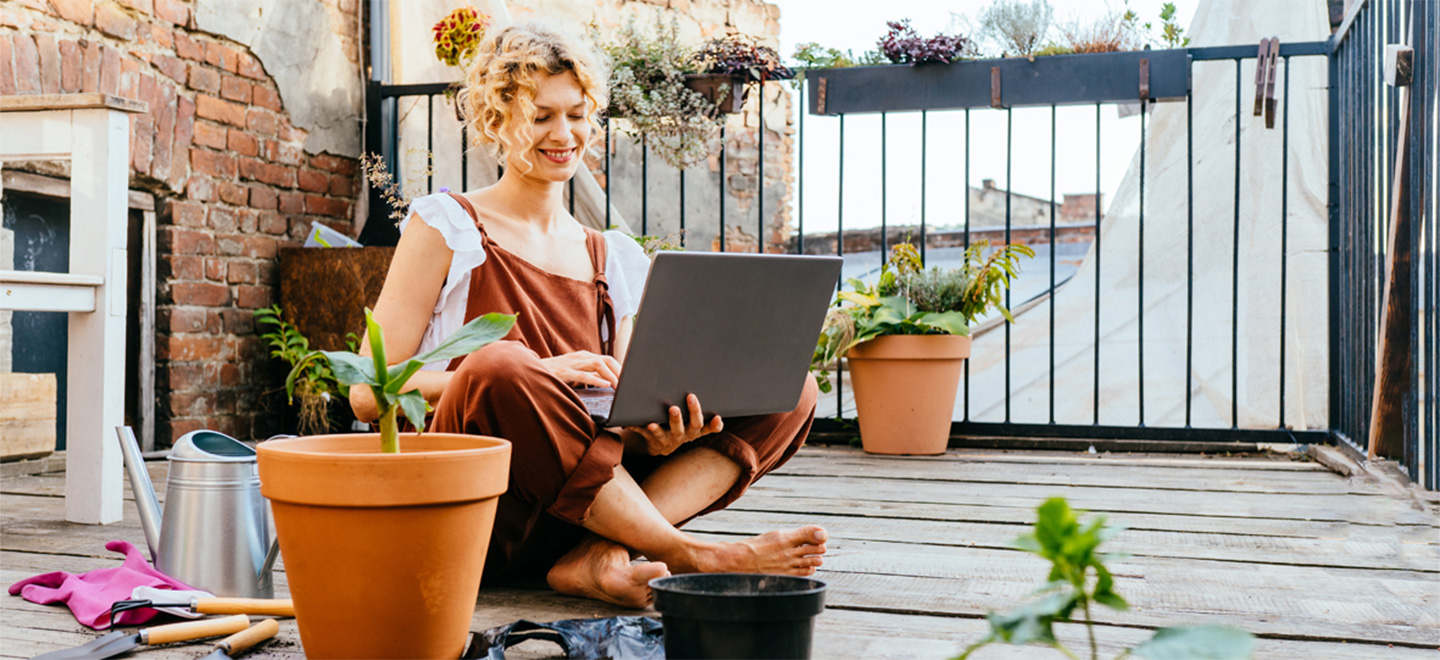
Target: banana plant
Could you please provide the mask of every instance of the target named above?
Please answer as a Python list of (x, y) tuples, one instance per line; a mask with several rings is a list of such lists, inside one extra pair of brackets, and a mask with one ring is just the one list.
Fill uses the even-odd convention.
[(424, 432), (426, 415), (432, 408), (418, 389), (403, 390), (408, 380), (426, 364), (466, 355), (507, 335), (516, 321), (516, 316), (494, 313), (478, 317), (465, 325), (434, 349), (394, 365), (388, 365), (382, 328), (368, 307), (365, 311), (366, 329), (372, 355), (363, 356), (347, 351), (313, 351), (295, 364), (286, 381), (287, 395), (293, 397), (295, 383), (309, 362), (323, 355), (329, 362), (342, 395), (348, 396), (350, 387), (359, 385), (368, 386), (374, 396), (379, 414), (381, 451), (385, 453), (399, 453), (398, 415), (403, 414), (419, 432)]

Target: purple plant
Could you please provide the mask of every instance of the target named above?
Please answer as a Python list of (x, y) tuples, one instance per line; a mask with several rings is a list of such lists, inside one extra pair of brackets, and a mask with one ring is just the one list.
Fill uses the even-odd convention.
[(971, 45), (970, 40), (960, 35), (938, 34), (928, 39), (923, 38), (911, 27), (909, 19), (887, 22), (888, 31), (877, 43), (882, 54), (892, 63), (907, 63), (913, 65), (925, 62), (949, 63), (961, 58)]
[(783, 64), (775, 50), (744, 35), (710, 40), (693, 56), (698, 68), (703, 73), (737, 75), (754, 81), (791, 79), (796, 74)]

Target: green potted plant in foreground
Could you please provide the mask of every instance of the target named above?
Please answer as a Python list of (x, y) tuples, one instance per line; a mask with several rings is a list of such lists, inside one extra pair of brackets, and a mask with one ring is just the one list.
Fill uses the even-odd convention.
[[(1099, 545), (1123, 531), (1123, 527), (1106, 527), (1103, 515), (1083, 525), (1064, 498), (1051, 498), (1040, 506), (1034, 530), (1015, 539), (1013, 546), (1017, 549), (1038, 555), (1051, 563), (1047, 583), (1034, 593), (1039, 599), (1007, 613), (987, 612), (987, 619), (991, 629), (988, 635), (965, 648), (954, 660), (966, 660), (976, 651), (991, 644), (1034, 645), (1050, 646), (1068, 658), (1078, 660), (1081, 656), (1072, 651), (1055, 636), (1054, 624), (1069, 622), (1076, 611), (1083, 615), (1091, 660), (1100, 660), (1099, 647), (1095, 637), (1092, 604), (1102, 605), (1117, 611), (1127, 611), (1130, 604), (1115, 591), (1114, 577), (1104, 562), (1118, 556), (1100, 553)], [(1150, 639), (1133, 648), (1123, 650), (1115, 660), (1133, 656), (1155, 660), (1244, 660), (1251, 657), (1255, 639), (1248, 632), (1230, 626), (1203, 625), (1159, 628)]]
[[(507, 489), (510, 445), (503, 439), (455, 434), (423, 433), (429, 406), (419, 390), (405, 390), (406, 383), (424, 364), (466, 355), (508, 334), (516, 317), (491, 313), (471, 321), (434, 350), (388, 366), (382, 329), (367, 308), (365, 315), (371, 357), (343, 351), (316, 351), (297, 363), (286, 382), (291, 393), (311, 361), (326, 358), (343, 395), (353, 386), (367, 386), (377, 400), (379, 433), (310, 436), (267, 441), (257, 447), (262, 494), (270, 500), (304, 651), (311, 658), (457, 658), (465, 648), (498, 498)], [(418, 432), (400, 433), (399, 418), (403, 414)]]
[(1017, 273), (1020, 256), (1034, 257), (1033, 249), (1018, 243), (989, 250), (989, 243), (981, 242), (967, 248), (961, 268), (923, 270), (916, 247), (905, 242), (894, 246), (877, 282), (870, 286), (854, 277), (847, 282), (855, 290), (838, 292), (836, 304), (849, 303), (829, 313), (811, 363), (823, 391), (829, 391), (828, 368), (843, 356), (849, 361), (864, 451), (885, 454), (941, 454), (946, 448), (961, 368), (970, 351), (969, 326), (979, 317), (994, 309), (1013, 322), (1010, 312), (1002, 305), (1005, 291)]

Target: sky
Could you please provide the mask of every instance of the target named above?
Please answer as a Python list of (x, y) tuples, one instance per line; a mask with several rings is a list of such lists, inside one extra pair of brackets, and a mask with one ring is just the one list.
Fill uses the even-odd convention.
[[(888, 21), (909, 18), (913, 27), (924, 37), (955, 27), (955, 15), (968, 16), (973, 24), (990, 0), (894, 0), (844, 3), (842, 12), (834, 0), (769, 0), (781, 8), (781, 54), (788, 59), (799, 43), (812, 42), (857, 53), (874, 48)], [(1051, 109), (1024, 108), (1012, 110), (1011, 150), (1014, 155), (1007, 185), (1006, 160), (1006, 110), (970, 110), (970, 185), (979, 187), (983, 179), (994, 179), (998, 187), (1046, 199), (1051, 198)], [(925, 219), (931, 227), (963, 223), (965, 164), (964, 111), (931, 111), (925, 121)], [(856, 115), (845, 118), (843, 219), (846, 229), (879, 226), (881, 216), (881, 120), (879, 115)], [(840, 201), (838, 118), (805, 116), (803, 131), (803, 217), (805, 233), (835, 230)], [(892, 113), (885, 119), (885, 213), (888, 224), (919, 224), (921, 213), (921, 117), (918, 113)], [(1067, 193), (1093, 193), (1096, 189), (1096, 107), (1092, 106), (1060, 107), (1056, 112), (1055, 196), (1058, 202)], [(1106, 206), (1137, 152), (1140, 128), (1138, 115), (1120, 119), (1116, 107), (1108, 104), (1100, 109), (1100, 186)], [(1091, 17), (1128, 6), (1121, 0), (1050, 0), (1056, 22)], [(1158, 26), (1162, 0), (1129, 0), (1128, 7)], [(1189, 27), (1199, 0), (1175, 0), (1179, 25)]]

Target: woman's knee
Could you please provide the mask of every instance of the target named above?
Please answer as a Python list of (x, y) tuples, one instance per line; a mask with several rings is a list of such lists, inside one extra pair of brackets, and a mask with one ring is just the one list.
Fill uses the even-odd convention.
[(544, 368), (537, 353), (518, 341), (497, 341), (484, 346), (465, 357), (456, 371), (456, 378), (461, 378), (473, 384), (482, 386), (494, 383), (512, 383), (521, 381), (537, 372), (543, 372)]

